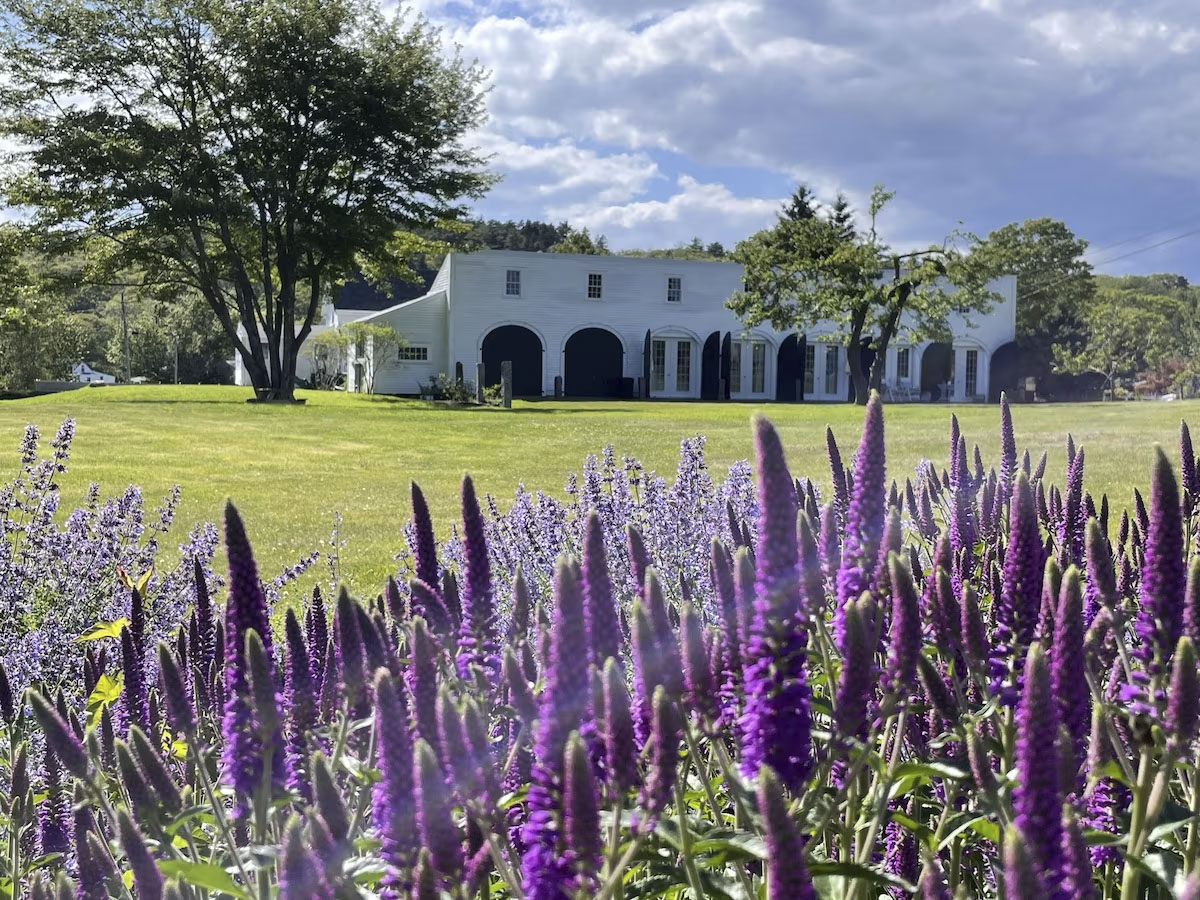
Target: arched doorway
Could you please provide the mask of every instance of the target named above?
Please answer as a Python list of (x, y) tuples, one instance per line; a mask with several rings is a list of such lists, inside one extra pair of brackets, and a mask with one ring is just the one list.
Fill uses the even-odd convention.
[(928, 393), (931, 400), (946, 400), (945, 385), (953, 381), (954, 353), (952, 346), (942, 342), (935, 342), (926, 347), (921, 358), (921, 371), (920, 390), (922, 395)]
[(780, 402), (794, 402), (802, 398), (802, 393), (797, 390), (798, 381), (802, 376), (802, 361), (804, 357), (803, 338), (790, 333), (780, 345), (777, 354), (776, 379), (776, 400)]
[(530, 329), (519, 325), (502, 325), (489, 332), (483, 340), (481, 356), (485, 371), (485, 386), (491, 386), (501, 383), (501, 362), (512, 361), (513, 396), (540, 396), (542, 392), (542, 360), (543, 348), (540, 338)]
[(998, 403), (1001, 392), (1007, 392), (1010, 399), (1016, 401), (1023, 399), (1023, 385), (1018, 382), (1022, 375), (1020, 353), (1017, 342), (1009, 342), (1002, 345), (993, 352), (990, 362), (988, 400), (992, 403)]
[(616, 335), (604, 328), (588, 327), (575, 332), (566, 342), (564, 352), (564, 395), (570, 397), (622, 397), (622, 386), (624, 351), (622, 343)]
[(701, 400), (714, 401), (719, 400), (720, 382), (720, 351), (721, 335), (719, 331), (714, 331), (706, 338), (701, 354)]

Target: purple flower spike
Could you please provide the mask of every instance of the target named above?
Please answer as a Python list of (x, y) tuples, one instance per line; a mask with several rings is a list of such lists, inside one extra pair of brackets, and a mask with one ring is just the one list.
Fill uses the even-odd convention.
[(1061, 871), (1063, 790), (1060, 781), (1060, 767), (1046, 762), (1056, 754), (1059, 720), (1045, 655), (1040, 645), (1035, 642), (1030, 648), (1024, 670), (1024, 686), (1016, 715), (1017, 734), (1015, 759), (1017, 775), (1012, 797), (1015, 824), (1025, 839), (1029, 856), (1037, 872), (1045, 873), (1053, 882)]
[(417, 483), (411, 482), (411, 493), (412, 523), (415, 535), (414, 548), (416, 578), (428, 585), (438, 585), (438, 565), (436, 545), (431, 517), (424, 495)]
[(1011, 496), (1011, 488), (1016, 476), (1017, 466), (1017, 451), (1013, 424), (1010, 406), (1006, 394), (1002, 392), (1000, 398), (1001, 420), (1001, 459), (1000, 480), (1003, 496)]
[(1059, 543), (1062, 553), (1063, 565), (1083, 563), (1084, 530), (1086, 522), (1083, 493), (1084, 467), (1084, 452), (1081, 448), (1074, 454), (1067, 473), (1067, 484), (1062, 521), (1059, 524)]
[(635, 830), (641, 834), (653, 831), (659, 816), (669, 801), (677, 776), (681, 727), (674, 702), (668, 697), (663, 687), (659, 685), (652, 698), (653, 723), (647, 749), (648, 760), (646, 777), (639, 796), (640, 809), (636, 817)]
[(651, 566), (651, 561), (640, 531), (635, 527), (630, 525), (626, 527), (626, 536), (627, 550), (634, 591), (639, 598), (643, 597), (644, 593), (646, 571)]
[(1135, 651), (1151, 675), (1163, 671), (1183, 629), (1186, 577), (1184, 557), (1183, 534), (1178, 486), (1169, 462), (1161, 448), (1156, 448), (1151, 490), (1151, 508), (1140, 587), (1140, 608), (1136, 622), (1136, 628), (1140, 643)]
[(440, 753), (440, 742), (436, 710), (438, 683), (437, 649), (423, 620), (418, 618), (413, 622), (412, 665), (407, 669), (408, 686), (413, 698), (416, 725), (419, 735)]
[(825, 592), (819, 545), (809, 517), (806, 513), (801, 513), (798, 523), (798, 541), (800, 557), (800, 570), (802, 597), (802, 616), (809, 621), (823, 617), (825, 604)]
[(367, 661), (357, 604), (343, 587), (339, 593), (333, 624), (336, 641), (335, 649), (338, 659), (344, 695), (352, 711), (361, 711), (363, 707), (367, 674)]
[(916, 660), (921, 650), (922, 637), (919, 601), (911, 574), (896, 553), (891, 553), (888, 560), (892, 597), (891, 627), (884, 681), (885, 688), (897, 699), (902, 701), (912, 693), (915, 686)]
[(462, 488), (463, 537), (465, 552), (465, 590), (463, 596), (458, 658), (457, 663), (460, 676), (466, 678), (471, 666), (479, 666), (483, 671), (488, 683), (495, 683), (499, 676), (500, 664), (497, 641), (496, 605), (493, 593), (491, 569), (484, 522), (470, 477), (464, 476)]
[[(871, 590), (884, 525), (886, 489), (884, 426), (882, 403), (877, 393), (873, 392), (867, 405), (865, 423), (856, 458), (851, 499), (846, 515), (842, 557), (837, 579), (837, 603), (833, 623), (835, 639), (840, 649), (842, 643), (845, 605), (856, 601), (863, 592)], [(786, 784), (787, 777), (779, 773)]]
[[(1072, 565), (1063, 576), (1055, 626), (1055, 640), (1050, 652), (1052, 689), (1058, 705), (1059, 720), (1070, 738), (1075, 770), (1083, 763), (1091, 716), (1091, 696), (1086, 680), (1080, 675), (1087, 670), (1084, 648), (1084, 624), (1082, 614), (1082, 593), (1078, 570)], [(1076, 459), (1083, 455), (1081, 450)]]
[(1180, 428), (1181, 479), (1184, 492), (1194, 500), (1200, 499), (1200, 479), (1197, 468), (1197, 458), (1194, 451), (1189, 428), (1186, 422), (1182, 420)]
[(120, 638), (123, 680), (122, 698), (126, 727), (136, 725), (144, 729), (148, 728), (147, 692), (144, 663), (139, 652), (130, 628), (125, 626), (121, 631)]
[(1087, 582), (1085, 590), (1085, 623), (1089, 628), (1101, 608), (1112, 608), (1115, 604), (1117, 596), (1115, 575), (1111, 551), (1100, 523), (1093, 519), (1088, 522), (1085, 540), (1085, 555), (1087, 574)]
[(758, 805), (764, 820), (764, 838), (767, 850), (767, 866), (768, 900), (816, 900), (817, 894), (805, 864), (805, 843), (790, 814), (780, 781), (769, 767), (764, 767), (758, 776)]
[(12, 690), (4, 665), (0, 664), (0, 716), (6, 724), (11, 725), (15, 719), (15, 708)]
[(962, 634), (962, 648), (970, 665), (982, 667), (987, 665), (990, 656), (991, 648), (984, 619), (978, 601), (978, 596), (974, 588), (969, 584), (964, 586), (963, 599), (960, 609), (960, 626)]
[(463, 860), (462, 839), (451, 813), (451, 799), (447, 790), (443, 774), (432, 749), (425, 741), (419, 739), (416, 744), (414, 778), (416, 786), (418, 827), (422, 845), (429, 849), (434, 869), (447, 881), (453, 882), (461, 871)]
[(1052, 884), (1058, 881), (1059, 875), (1058, 871), (1050, 871), (1040, 866), (1019, 826), (1009, 830), (1006, 837), (1004, 857), (1005, 861), (1004, 874), (1005, 878), (1006, 896), (1013, 898), (1034, 898), (1046, 896)]
[(596, 785), (586, 747), (577, 732), (569, 739), (565, 752), (564, 767), (565, 777), (563, 811), (563, 829), (569, 864), (576, 874), (575, 890), (589, 895), (595, 893), (597, 882), (596, 878), (603, 850)]
[(322, 867), (312, 851), (307, 847), (300, 818), (292, 815), (285, 829), (278, 887), (278, 900), (327, 900), (333, 896), (321, 871)]
[(141, 835), (126, 811), (123, 809), (118, 812), (118, 829), (121, 845), (126, 855), (126, 862), (133, 874), (133, 882), (138, 900), (162, 900), (163, 896), (164, 880)]
[(317, 727), (318, 715), (316, 690), (301, 627), (294, 610), (289, 609), (284, 620), (287, 645), (284, 704), (287, 716), (285, 739), (286, 743), (287, 787), (296, 792), (306, 801), (311, 800), (307, 764), (309, 752), (308, 735)]
[(743, 667), (748, 664), (749, 645), (755, 616), (755, 584), (754, 557), (745, 547), (738, 549), (734, 557), (733, 564), (734, 585), (737, 611), (737, 619)]
[(593, 509), (587, 516), (582, 566), (584, 595), (586, 599), (585, 611), (589, 635), (592, 663), (601, 668), (609, 657), (621, 659), (622, 638), (606, 556), (603, 529), (598, 513)]
[(1175, 654), (1168, 692), (1168, 703), (1164, 725), (1173, 749), (1178, 754), (1189, 754), (1197, 736), (1197, 730), (1200, 723), (1200, 672), (1197, 668), (1197, 662), (1194, 644), (1188, 636), (1180, 637)]
[(69, 800), (62, 782), (62, 772), (58, 757), (48, 746), (44, 755), (43, 769), (45, 780), (45, 790), (46, 798), (39, 809), (38, 824), (38, 845), (42, 855), (57, 853), (65, 854), (69, 853)]
[(1089, 900), (1095, 896), (1092, 874), (1092, 868), (1087, 845), (1078, 818), (1073, 810), (1069, 809), (1064, 813), (1063, 828), (1063, 865), (1062, 888), (1065, 895), (1073, 900)]
[(561, 763), (567, 738), (571, 731), (578, 729), (585, 720), (590, 698), (587, 647), (583, 597), (570, 562), (564, 559), (559, 561), (555, 571), (555, 609), (549, 665), (546, 673), (535, 753), (537, 760), (542, 764), (557, 768)]
[(849, 502), (849, 495), (846, 477), (846, 472), (839, 449), (831, 428), (827, 426), (826, 435), (827, 454), (829, 461), (833, 486), (833, 497), (831, 501), (835, 514), (835, 522), (843, 521), (846, 514)]
[(873, 662), (874, 650), (869, 632), (874, 626), (873, 602), (866, 595), (861, 601), (846, 605), (842, 649), (843, 657), (836, 694), (834, 720), (836, 729), (844, 739), (859, 739), (866, 735), (868, 706), (876, 679)]
[(1200, 554), (1193, 555), (1188, 571), (1187, 585), (1185, 595), (1185, 617), (1184, 632), (1195, 643), (1200, 642)]
[(408, 711), (404, 696), (389, 673), (380, 671), (377, 676), (374, 687), (378, 756), (379, 779), (374, 788), (372, 798), (374, 820), (382, 842), (382, 856), (388, 867), (384, 885), (403, 895), (411, 887), (404, 875), (415, 863), (418, 848), (413, 788), (414, 763)]
[(918, 887), (919, 893), (922, 900), (951, 900), (952, 896), (943, 870), (936, 855), (931, 855), (927, 859), (919, 880)]
[(778, 433), (765, 417), (758, 415), (753, 419), (753, 425), (757, 464), (757, 494), (759, 506), (759, 517), (757, 529), (756, 578), (756, 593), (760, 599), (766, 597), (781, 617), (790, 620), (799, 613), (797, 522), (797, 506), (795, 489), (786, 462)]
[(683, 663), (685, 679), (685, 697), (691, 709), (700, 717), (701, 721), (710, 724), (718, 720), (717, 689), (709, 663), (709, 656), (700, 619), (691, 603), (683, 607), (680, 628), (683, 646)]
[(822, 573), (825, 579), (831, 583), (835, 582), (841, 565), (841, 532), (837, 513), (831, 500), (824, 508), (822, 512), (819, 536), (819, 549)]
[(71, 727), (50, 702), (38, 692), (32, 691), (27, 695), (34, 714), (45, 736), (47, 748), (52, 751), (68, 772), (80, 780), (88, 779), (88, 757), (81, 742)]
[(610, 659), (606, 664), (604, 672), (604, 719), (605, 759), (612, 792), (619, 795), (628, 790), (636, 782), (638, 750), (628, 692), (623, 675), (615, 660)]
[(420, 580), (413, 579), (409, 584), (412, 614), (422, 616), (434, 633), (443, 637), (452, 634), (454, 627), (450, 614), (446, 609), (440, 596), (434, 587)]
[(192, 736), (196, 728), (195, 710), (187, 691), (183, 676), (173, 654), (165, 642), (160, 642), (158, 650), (160, 678), (166, 703), (167, 718), (174, 730), (188, 736)]
[(194, 654), (193, 664), (205, 672), (215, 659), (215, 637), (216, 625), (210, 594), (201, 560), (197, 556), (193, 561), (193, 577), (195, 589), (195, 616), (197, 628), (197, 650)]
[(1017, 478), (1010, 507), (1009, 543), (1004, 562), (1002, 586), (994, 611), (996, 623), (992, 660), (993, 690), (1001, 695), (1002, 701), (1012, 704), (1019, 689), (1025, 654), (1035, 635), (1040, 604), (1044, 567), (1044, 556), (1032, 486), (1022, 472)]

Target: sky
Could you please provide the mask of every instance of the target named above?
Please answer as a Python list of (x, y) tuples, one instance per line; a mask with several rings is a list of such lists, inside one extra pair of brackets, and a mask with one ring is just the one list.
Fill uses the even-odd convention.
[(982, 235), (1009, 222), (1044, 216), (1060, 219), (1091, 244), (1089, 258), (1100, 272), (1176, 272), (1200, 282), (1200, 23), (1192, 0), (1087, 3), (1064, 0), (418, 0), (409, 3), (442, 29), (444, 40), (489, 70), (488, 123), (471, 137), (503, 179), (475, 209), (486, 218), (563, 220), (605, 235), (613, 249), (677, 246), (698, 237), (730, 246), (771, 222), (783, 201), (802, 180), (827, 200), (840, 191), (861, 211), (875, 183), (897, 192), (878, 222), (884, 238), (901, 250), (941, 242), (957, 228)]

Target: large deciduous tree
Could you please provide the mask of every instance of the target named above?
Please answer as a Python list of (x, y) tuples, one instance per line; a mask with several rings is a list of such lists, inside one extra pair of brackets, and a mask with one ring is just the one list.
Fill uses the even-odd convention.
[(492, 180), (463, 136), (483, 120), (483, 71), (459, 58), (446, 58), (439, 35), (422, 19), (383, 10), (372, 0), (0, 0), (6, 27), (0, 41), (0, 137), (17, 141), (19, 150), (3, 168), (3, 192), (8, 202), (28, 210), (36, 227), (66, 243), (85, 240), (111, 243), (110, 266), (140, 273), (152, 285), (175, 284), (201, 293), (240, 354), (260, 399), (292, 399), (297, 356), (330, 289), (356, 272), (401, 272), (416, 243), (413, 232), (462, 215), (461, 199), (480, 196)]
[(1089, 307), (1097, 289), (1091, 267), (1085, 258), (1088, 242), (1078, 237), (1061, 221), (1045, 217), (1006, 225), (989, 233), (985, 238), (973, 240), (968, 265), (980, 271), (995, 274), (1011, 273), (1017, 275), (1016, 333), (1029, 374), (1046, 375), (1051, 371), (1055, 344), (1069, 344), (1081, 338), (1088, 327)]
[[(857, 403), (866, 404), (869, 389), (880, 389), (887, 347), (903, 325), (915, 336), (945, 337), (950, 311), (986, 311), (997, 297), (987, 289), (985, 273), (962, 266), (962, 256), (950, 244), (907, 253), (896, 253), (877, 236), (876, 219), (894, 194), (877, 185), (871, 195), (866, 231), (856, 230), (848, 202), (840, 195), (829, 208), (823, 208), (803, 184), (779, 213), (775, 225), (738, 244), (732, 256), (744, 266), (744, 288), (732, 296), (727, 304), (749, 327), (765, 321), (780, 330), (805, 330), (821, 321), (835, 323), (837, 338), (847, 346), (847, 359)], [(876, 356), (868, 371), (863, 368), (863, 341), (868, 337)]]

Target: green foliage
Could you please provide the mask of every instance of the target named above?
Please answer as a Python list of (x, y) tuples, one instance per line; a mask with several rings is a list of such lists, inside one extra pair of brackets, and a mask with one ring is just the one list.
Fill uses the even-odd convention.
[(1047, 372), (1053, 355), (1052, 343), (1070, 342), (1082, 337), (1089, 306), (1096, 289), (1091, 267), (1085, 258), (1088, 242), (1076, 236), (1063, 222), (1044, 217), (1006, 225), (988, 234), (986, 238), (973, 238), (970, 253), (963, 264), (984, 278), (1009, 273), (1017, 275), (1016, 331), (1028, 363), (1038, 375)]
[[(266, 0), (251, 7), (229, 0), (165, 5), (149, 0), (110, 0), (99, 5), (78, 0), (0, 0), (6, 26), (0, 47), (0, 135), (20, 148), (0, 183), (7, 201), (30, 209), (35, 226), (69, 248), (87, 239), (107, 243), (109, 272), (136, 271), (146, 285), (176, 284), (201, 294), (242, 356), (259, 395), (284, 399), (292, 396), (296, 357), (330, 288), (360, 271), (403, 273), (411, 252), (426, 243), (406, 235), (462, 215), (461, 199), (481, 196), (493, 179), (482, 171), (483, 159), (462, 140), (484, 118), (482, 70), (455, 57), (446, 58), (438, 32), (421, 19), (382, 10), (374, 0)], [(238, 321), (265, 333), (266, 345), (237, 338)]]
[(619, 255), (635, 257), (699, 260), (725, 260), (727, 256), (724, 246), (719, 242), (714, 242), (704, 245), (701, 240), (697, 235), (689, 243), (666, 249), (632, 250), (621, 251)]
[(341, 329), (328, 329), (315, 334), (305, 343), (305, 352), (310, 361), (310, 384), (315, 390), (331, 390), (344, 385), (350, 342), (348, 334)]
[(429, 395), (433, 400), (462, 405), (474, 403), (476, 398), (476, 389), (474, 381), (466, 380), (460, 381), (444, 373), (439, 373), (430, 379)]
[(368, 394), (374, 394), (377, 374), (388, 361), (395, 359), (398, 349), (405, 346), (407, 342), (401, 333), (390, 325), (381, 323), (359, 322), (351, 322), (338, 328), (345, 333), (357, 354), (353, 361), (362, 365), (362, 384), (359, 389)]
[[(876, 218), (894, 195), (879, 185), (873, 190), (869, 210), (869, 230), (860, 235), (854, 228), (847, 201), (840, 195), (828, 211), (821, 211), (809, 189), (802, 184), (778, 216), (775, 225), (738, 244), (732, 257), (744, 265), (744, 289), (731, 297), (727, 304), (749, 327), (767, 321), (777, 330), (806, 329), (820, 322), (833, 322), (848, 351), (847, 356), (858, 402), (865, 403), (869, 387), (879, 389), (887, 346), (900, 329), (901, 315), (909, 315), (911, 337), (943, 337), (950, 310), (986, 311), (996, 297), (988, 291), (986, 273), (963, 266), (961, 254), (946, 246), (897, 255), (877, 237)], [(870, 374), (863, 371), (861, 355), (862, 340), (869, 337), (877, 354)]]
[(1137, 388), (1155, 393), (1174, 391), (1195, 393), (1200, 373), (1200, 290), (1190, 287), (1184, 277), (1173, 275), (1095, 277), (1096, 292), (1081, 314), (1081, 335), (1072, 341), (1056, 341), (1052, 350), (1056, 370), (1072, 375), (1093, 374), (1102, 377), (1106, 390)]
[(565, 235), (560, 241), (549, 248), (549, 252), (594, 255), (610, 255), (606, 239), (602, 234), (593, 240), (586, 227), (578, 231), (566, 225), (567, 231)]

